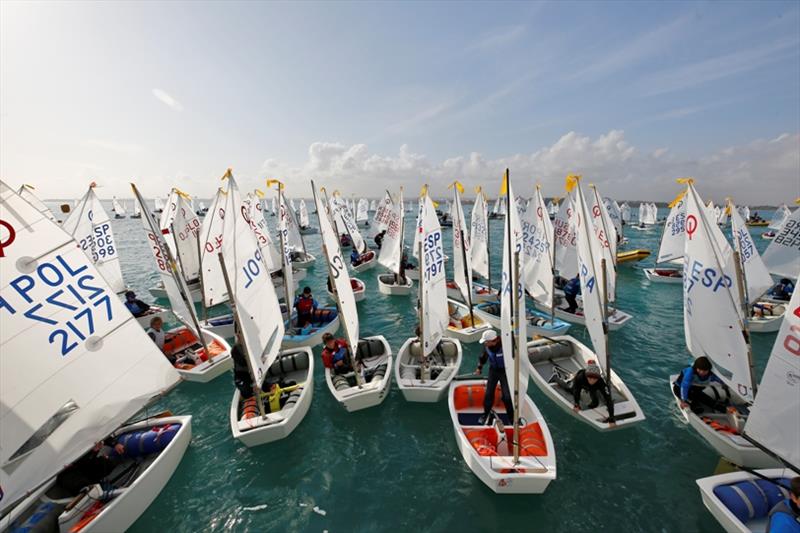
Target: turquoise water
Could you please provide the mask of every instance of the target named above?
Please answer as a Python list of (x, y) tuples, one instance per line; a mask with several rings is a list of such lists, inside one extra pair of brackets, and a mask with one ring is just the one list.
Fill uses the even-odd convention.
[[(182, 383), (155, 407), (193, 416), (193, 440), (171, 481), (131, 529), (136, 532), (155, 531), (422, 531), (722, 531), (702, 504), (694, 479), (712, 474), (720, 457), (678, 418), (666, 380), (691, 360), (684, 343), (680, 285), (650, 284), (638, 267), (619, 266), (618, 306), (635, 316), (623, 329), (610, 333), (610, 347), (616, 370), (636, 396), (648, 419), (641, 425), (621, 432), (601, 434), (567, 415), (530, 383), (528, 392), (544, 415), (556, 445), (558, 476), (542, 496), (496, 495), (470, 472), (457, 449), (446, 401), (435, 404), (409, 404), (395, 387), (381, 406), (349, 414), (329, 395), (320, 364), (316, 369), (313, 404), (300, 426), (285, 440), (251, 449), (232, 440), (227, 415), (234, 387), (229, 374), (207, 384)], [(377, 292), (377, 268), (358, 276), (367, 284), (368, 298), (359, 304), (362, 335), (384, 334), (395, 352), (416, 326), (412, 297), (388, 297)], [(157, 279), (138, 219), (113, 220), (126, 282), (144, 298)], [(305, 237), (308, 250), (319, 257), (305, 281), (322, 303), (327, 297), (319, 234)], [(656, 253), (661, 229), (645, 232), (628, 230), (629, 249), (646, 248)], [(756, 334), (753, 349), (759, 376), (771, 349), (775, 334)], [(501, 221), (491, 221), (494, 275), (500, 272)], [(478, 344), (464, 345), (463, 373), (473, 370), (480, 352)], [(573, 325), (570, 334), (590, 345), (585, 328)], [(765, 228), (750, 229), (762, 253), (769, 241), (758, 238)], [(446, 248), (450, 248), (450, 230), (445, 228)], [(314, 506), (326, 512), (324, 517), (313, 510)], [(266, 217), (274, 229), (276, 217)]]

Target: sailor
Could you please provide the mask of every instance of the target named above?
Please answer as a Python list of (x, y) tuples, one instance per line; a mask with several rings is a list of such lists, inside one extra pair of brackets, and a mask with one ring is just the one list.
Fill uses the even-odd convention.
[(777, 284), (769, 290), (768, 295), (776, 299), (786, 301), (790, 300), (792, 295), (795, 288), (794, 283), (790, 279), (786, 278), (782, 278), (778, 284)]
[(578, 308), (576, 297), (581, 294), (581, 289), (579, 275), (577, 275), (568, 281), (565, 285), (563, 289), (568, 306), (565, 310), (566, 312), (574, 314)]
[(136, 294), (132, 291), (127, 291), (125, 294), (125, 306), (131, 313), (135, 317), (140, 317), (146, 314), (150, 307), (149, 305), (136, 298)]
[[(165, 343), (172, 338), (172, 335), (167, 334), (163, 329), (163, 321), (161, 317), (155, 315), (150, 322), (150, 327), (145, 331), (148, 335), (162, 352), (164, 351)], [(169, 360), (174, 363), (174, 356), (170, 357), (170, 354), (166, 354)]]
[(488, 379), (484, 397), (484, 411), (478, 422), (481, 425), (487, 422), (494, 402), (495, 393), (498, 382), (501, 388), (501, 395), (509, 420), (514, 420), (514, 407), (511, 400), (510, 391), (507, 379), (501, 338), (492, 329), (483, 332), (480, 342), (484, 346), (484, 350), (479, 360), (475, 373), (477, 375), (481, 374), (483, 365), (488, 361), (489, 365)]
[(720, 408), (719, 402), (705, 393), (703, 389), (708, 385), (722, 382), (712, 371), (712, 363), (707, 357), (701, 356), (696, 359), (693, 364), (682, 370), (673, 386), (673, 391), (680, 400), (681, 409), (691, 408), (695, 412), (702, 412), (705, 406), (717, 411), (724, 412), (724, 408)]
[(281, 401), (283, 394), (287, 394), (301, 387), (303, 384), (296, 384), (284, 387), (281, 387), (278, 383), (274, 383), (270, 386), (268, 394), (266, 392), (267, 406), (270, 412), (274, 413), (280, 411), (282, 407), (282, 403)]
[(306, 286), (303, 290), (302, 294), (297, 296), (293, 305), (297, 313), (296, 325), (299, 329), (304, 327), (312, 322), (313, 312), (317, 310), (318, 306), (318, 302), (313, 297), (310, 287)]
[(591, 409), (598, 407), (599, 403), (598, 392), (601, 394), (606, 405), (609, 415), (607, 421), (610, 427), (616, 427), (614, 415), (614, 404), (610, 395), (608, 386), (602, 375), (600, 367), (591, 359), (586, 368), (578, 371), (571, 380), (564, 380), (556, 369), (551, 380), (556, 382), (559, 386), (573, 394), (573, 411), (577, 413), (581, 411), (580, 401), (582, 391), (586, 390), (589, 393), (591, 400), (589, 404), (586, 408)]
[(774, 506), (770, 512), (768, 518), (766, 533), (800, 533), (800, 475), (791, 479), (788, 497)]
[(234, 384), (239, 391), (243, 400), (253, 396), (252, 379), (241, 343), (240, 336), (237, 331), (235, 335), (235, 343), (231, 350), (231, 355), (233, 363), (233, 372)]
[(378, 249), (381, 249), (383, 240), (386, 234), (386, 230), (384, 230), (376, 234), (376, 235), (374, 239), (376, 245), (377, 245)]
[(350, 261), (351, 259), (351, 265), (354, 266), (358, 266), (361, 262), (361, 255), (356, 248), (353, 248), (351, 252)]
[(336, 339), (331, 333), (326, 333), (323, 337), (323, 341), (324, 347), (322, 351), (322, 357), (323, 363), (326, 368), (331, 368), (337, 374), (346, 374), (352, 370), (348, 353), (349, 349), (348, 344), (344, 339)]

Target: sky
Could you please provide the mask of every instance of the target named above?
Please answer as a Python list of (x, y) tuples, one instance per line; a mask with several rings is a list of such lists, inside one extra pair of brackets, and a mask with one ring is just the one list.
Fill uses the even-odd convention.
[(719, 203), (728, 195), (741, 203), (778, 205), (800, 196), (800, 5), (796, 2), (651, 2), (463, 3), (95, 2), (4, 2), (0, 2), (0, 177), (12, 186), (30, 182), (42, 198), (77, 198), (93, 180), (101, 197), (130, 197), (129, 182), (134, 181), (146, 196), (166, 195), (173, 185), (199, 197), (210, 197), (229, 166), (243, 188), (263, 187), (268, 176), (286, 180), (288, 195), (310, 197), (310, 179), (349, 195), (376, 197), (401, 185), (414, 193), (428, 182), (434, 195), (444, 195), (453, 179), (497, 195), (503, 170), (508, 166), (517, 194), (528, 195), (539, 182), (546, 196), (561, 195), (567, 173), (577, 173), (616, 199), (669, 201), (679, 189), (675, 177), (694, 176), (700, 194)]

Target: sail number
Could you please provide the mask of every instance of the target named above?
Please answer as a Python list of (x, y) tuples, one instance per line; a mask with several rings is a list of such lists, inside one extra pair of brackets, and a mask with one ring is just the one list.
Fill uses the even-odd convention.
[(81, 249), (92, 257), (92, 261), (96, 263), (101, 259), (109, 259), (117, 255), (112, 235), (110, 232), (111, 226), (109, 222), (93, 226), (91, 232), (79, 241)]
[(66, 356), (96, 331), (98, 322), (110, 322), (113, 317), (111, 298), (108, 292), (92, 273), (87, 272), (89, 266), (85, 264), (75, 267), (70, 265), (64, 256), (58, 254), (52, 261), (38, 264), (33, 272), (21, 275), (10, 281), (4, 295), (0, 297), (0, 311), (15, 315), (20, 311), (25, 318), (52, 327), (47, 335), (49, 344), (59, 347), (61, 356)]
[(427, 281), (444, 272), (444, 257), (442, 241), (442, 235), (441, 231), (436, 231), (425, 236), (423, 243), (423, 251), (425, 255), (425, 280)]

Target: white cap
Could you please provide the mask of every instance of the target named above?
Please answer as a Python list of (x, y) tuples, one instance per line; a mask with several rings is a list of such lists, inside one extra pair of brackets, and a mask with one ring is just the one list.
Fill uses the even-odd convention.
[(497, 338), (497, 334), (494, 330), (490, 329), (485, 331), (484, 331), (479, 342), (480, 344), (484, 344), (485, 342), (492, 341)]

